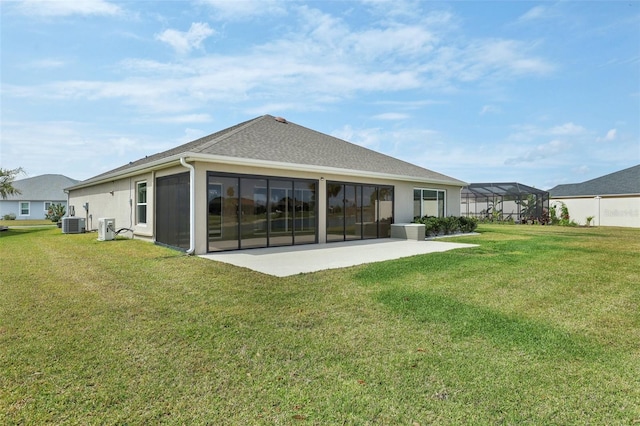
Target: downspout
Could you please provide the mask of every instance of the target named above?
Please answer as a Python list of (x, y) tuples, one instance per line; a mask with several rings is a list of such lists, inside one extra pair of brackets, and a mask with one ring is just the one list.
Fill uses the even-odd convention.
[(186, 253), (186, 254), (190, 255), (194, 253), (195, 249), (195, 169), (193, 165), (187, 163), (184, 157), (180, 157), (180, 164), (190, 170), (190, 246)]

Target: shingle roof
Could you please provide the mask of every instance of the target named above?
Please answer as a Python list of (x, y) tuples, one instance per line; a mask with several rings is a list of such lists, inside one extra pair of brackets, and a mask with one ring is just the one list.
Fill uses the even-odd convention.
[(270, 115), (264, 115), (166, 151), (146, 157), (90, 179), (86, 182), (117, 176), (145, 165), (172, 158), (179, 155), (204, 156), (208, 155), (260, 161), (342, 169), (415, 178), (420, 181), (430, 181), (462, 186), (466, 183), (450, 177), (371, 150), (290, 122), (278, 119)]
[(34, 201), (66, 201), (67, 196), (63, 189), (79, 182), (79, 181), (60, 174), (47, 174), (13, 181), (13, 187), (21, 191), (21, 194), (7, 196), (7, 200)]
[(640, 194), (640, 164), (629, 168), (580, 183), (559, 185), (549, 190), (551, 198), (578, 196), (615, 195), (630, 194)]

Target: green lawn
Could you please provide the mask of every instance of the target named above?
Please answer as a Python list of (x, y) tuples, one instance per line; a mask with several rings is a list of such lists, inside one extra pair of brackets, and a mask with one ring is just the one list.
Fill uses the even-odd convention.
[(402, 424), (640, 424), (640, 231), (625, 229), (482, 225), (478, 236), (460, 237), (451, 241), (478, 243), (478, 247), (285, 278), (277, 278), (183, 254), (137, 240), (96, 241), (96, 234), (62, 234), (58, 228), (23, 228), (0, 232), (0, 424)]

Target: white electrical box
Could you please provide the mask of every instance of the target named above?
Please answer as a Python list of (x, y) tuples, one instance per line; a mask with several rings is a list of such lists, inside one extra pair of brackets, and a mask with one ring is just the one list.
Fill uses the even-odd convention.
[(98, 241), (107, 241), (115, 239), (115, 218), (98, 218)]

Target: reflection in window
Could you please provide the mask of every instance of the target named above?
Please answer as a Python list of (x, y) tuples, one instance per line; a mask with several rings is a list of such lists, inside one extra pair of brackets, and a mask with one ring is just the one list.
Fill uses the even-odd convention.
[(316, 207), (317, 182), (304, 180), (282, 178), (248, 177), (233, 175), (219, 175), (208, 173), (208, 201), (209, 205), (208, 224), (209, 251), (231, 250), (246, 248), (293, 245), (317, 242)]
[(445, 217), (445, 198), (446, 192), (442, 190), (425, 189), (417, 188), (414, 191), (414, 217), (434, 216), (435, 217)]
[(327, 241), (340, 241), (356, 239), (377, 238), (390, 237), (390, 226), (393, 221), (393, 187), (355, 184), (346, 184), (334, 182), (327, 182)]

